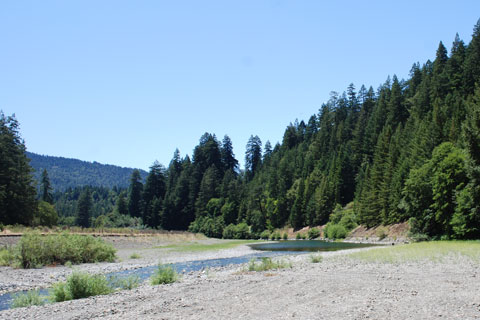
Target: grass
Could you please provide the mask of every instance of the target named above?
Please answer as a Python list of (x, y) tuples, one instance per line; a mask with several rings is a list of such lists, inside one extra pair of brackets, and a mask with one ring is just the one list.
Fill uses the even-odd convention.
[(237, 240), (233, 241), (227, 241), (207, 244), (195, 242), (181, 243), (177, 244), (173, 244), (165, 246), (155, 247), (156, 248), (163, 248), (172, 249), (172, 251), (183, 252), (199, 252), (215, 250), (228, 249), (233, 248), (239, 245), (248, 244), (258, 242), (258, 240)]
[(140, 254), (139, 254), (135, 252), (136, 253), (132, 253), (130, 256), (130, 259), (137, 259), (141, 258)]
[(248, 271), (262, 271), (275, 270), (287, 268), (291, 268), (293, 266), (290, 262), (282, 260), (275, 261), (270, 258), (266, 257), (263, 257), (258, 263), (256, 259), (251, 259), (247, 267)]
[(113, 290), (107, 279), (104, 275), (92, 275), (82, 272), (74, 272), (68, 277), (66, 282), (60, 282), (53, 285), (50, 298), (54, 302), (58, 302), (79, 299), (99, 295), (105, 295), (113, 292)]
[(131, 275), (131, 276), (120, 278), (115, 278), (117, 277), (110, 278), (111, 287), (117, 288), (121, 290), (130, 290), (136, 288), (140, 285), (141, 281), (139, 276), (135, 275)]
[(322, 262), (323, 258), (321, 255), (312, 255), (314, 254), (310, 255), (310, 261), (313, 263), (318, 263)]
[(430, 261), (440, 262), (445, 261), (456, 261), (460, 257), (465, 257), (475, 262), (480, 263), (480, 241), (432, 241), (430, 242), (423, 242), (397, 246), (371, 249), (366, 251), (361, 251), (349, 254), (347, 257), (367, 262), (395, 263)]
[(34, 305), (39, 306), (43, 305), (45, 304), (45, 300), (41, 296), (38, 290), (33, 290), (25, 293), (19, 293), (15, 295), (14, 296), (12, 304), (12, 308), (16, 308), (34, 306)]
[(179, 277), (178, 273), (174, 270), (172, 266), (160, 265), (159, 265), (157, 269), (150, 279), (152, 285), (156, 285), (173, 283), (177, 281), (178, 281)]

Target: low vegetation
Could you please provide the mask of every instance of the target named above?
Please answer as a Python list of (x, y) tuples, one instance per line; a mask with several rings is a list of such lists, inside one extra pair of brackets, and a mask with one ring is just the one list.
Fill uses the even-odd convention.
[(313, 263), (318, 263), (322, 262), (323, 258), (321, 255), (310, 255), (310, 261)]
[(308, 232), (308, 239), (312, 240), (317, 238), (320, 237), (321, 233), (317, 228), (311, 228)]
[(137, 259), (141, 258), (140, 254), (139, 254), (135, 252), (130, 255), (130, 259)]
[(431, 242), (423, 242), (391, 247), (376, 248), (365, 251), (359, 251), (348, 255), (349, 258), (356, 259), (368, 262), (393, 263), (418, 262), (421, 261), (462, 261), (457, 258), (464, 257), (478, 263), (480, 262), (480, 242), (476, 241), (433, 241)]
[(173, 283), (177, 281), (178, 281), (179, 277), (178, 273), (174, 270), (172, 266), (160, 265), (159, 265), (157, 269), (151, 278), (151, 284), (154, 285), (166, 284)]
[(254, 243), (258, 240), (236, 240), (234, 241), (227, 241), (215, 243), (208, 244), (195, 242), (190, 242), (184, 243), (186, 242), (159, 247), (156, 248), (167, 248), (173, 251), (184, 252), (197, 252), (215, 250), (228, 249), (233, 248), (240, 245)]
[(51, 301), (58, 302), (79, 299), (99, 295), (105, 295), (114, 292), (107, 278), (103, 275), (92, 275), (82, 272), (74, 272), (68, 277), (66, 282), (60, 282), (54, 285), (51, 294)]
[(140, 277), (136, 275), (131, 275), (131, 276), (119, 278), (113, 278), (109, 279), (110, 284), (112, 288), (116, 288), (122, 290), (130, 290), (136, 288), (140, 285), (141, 281)]
[(34, 305), (39, 306), (40, 306), (45, 304), (45, 300), (40, 294), (38, 290), (34, 290), (24, 293), (19, 293), (13, 296), (12, 308), (16, 308), (34, 306)]
[(101, 239), (86, 235), (77, 235), (66, 233), (51, 235), (42, 235), (37, 232), (28, 232), (23, 235), (16, 246), (6, 249), (0, 250), (0, 264), (24, 268), (35, 268), (47, 265), (64, 264), (69, 262), (74, 264), (105, 261), (110, 262), (114, 261), (116, 251), (111, 244), (106, 243)]
[(247, 268), (248, 271), (263, 271), (274, 270), (279, 269), (290, 268), (293, 266), (290, 262), (282, 260), (275, 261), (268, 257), (264, 257), (259, 261), (255, 259), (250, 260), (250, 261)]
[(353, 208), (353, 203), (349, 203), (346, 207), (342, 208), (339, 204), (335, 209), (329, 218), (329, 222), (327, 224), (324, 229), (325, 237), (331, 239), (342, 239), (346, 237), (351, 230), (352, 230), (357, 226), (355, 214)]

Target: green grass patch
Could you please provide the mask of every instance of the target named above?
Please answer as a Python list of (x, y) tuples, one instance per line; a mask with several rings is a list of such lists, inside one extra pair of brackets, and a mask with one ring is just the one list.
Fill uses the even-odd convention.
[(248, 263), (247, 270), (250, 271), (264, 271), (282, 269), (286, 268), (290, 268), (293, 266), (290, 262), (282, 260), (275, 261), (268, 257), (262, 257), (259, 261), (255, 259), (250, 260), (249, 265)]
[(110, 278), (110, 283), (111, 287), (116, 288), (122, 290), (130, 290), (136, 288), (140, 285), (141, 281), (139, 276), (135, 275), (131, 275), (131, 276), (120, 278)]
[(415, 262), (424, 261), (435, 261), (439, 262), (446, 261), (455, 261), (459, 257), (466, 257), (477, 263), (480, 262), (480, 241), (432, 241), (430, 242), (423, 242), (397, 246), (371, 249), (366, 251), (361, 251), (349, 254), (347, 257), (368, 262), (393, 263)]
[(136, 253), (132, 253), (130, 256), (130, 259), (137, 259), (141, 258), (140, 254)]
[(74, 272), (67, 278), (66, 282), (55, 283), (51, 291), (51, 295), (50, 299), (54, 302), (58, 302), (79, 299), (99, 295), (104, 295), (114, 292), (106, 277), (103, 275), (92, 275), (82, 272)]
[(156, 248), (163, 248), (172, 249), (172, 251), (183, 252), (194, 252), (209, 251), (227, 249), (233, 248), (239, 245), (248, 244), (258, 242), (258, 240), (238, 240), (234, 241), (229, 241), (214, 243), (207, 244), (205, 243), (193, 242), (174, 244), (165, 246), (155, 247)]
[(12, 304), (12, 308), (16, 308), (34, 306), (34, 305), (39, 306), (43, 305), (45, 304), (45, 300), (40, 294), (38, 290), (34, 290), (24, 293), (19, 293), (14, 295)]
[(2, 248), (4, 249), (0, 249), (0, 266), (9, 266), (13, 264), (15, 260), (15, 257), (12, 248)]
[(318, 263), (322, 262), (323, 258), (321, 255), (310, 255), (310, 261), (313, 263)]
[(8, 254), (2, 251), (0, 259), (2, 262), (9, 261), (9, 265), (25, 268), (35, 268), (47, 265), (65, 264), (69, 261), (74, 264), (106, 261), (113, 262), (115, 258), (116, 251), (112, 245), (105, 242), (101, 239), (86, 235), (79, 235), (66, 233), (58, 234), (42, 235), (37, 232), (30, 232), (23, 235), (15, 247), (9, 249), (11, 257), (8, 259)]
[(173, 283), (177, 281), (178, 281), (179, 277), (178, 273), (174, 270), (172, 266), (160, 265), (159, 265), (157, 269), (151, 278), (151, 284), (154, 285), (166, 284)]

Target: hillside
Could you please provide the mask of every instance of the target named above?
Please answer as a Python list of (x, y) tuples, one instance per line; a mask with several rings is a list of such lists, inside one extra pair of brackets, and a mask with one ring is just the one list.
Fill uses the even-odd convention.
[[(31, 160), (30, 164), (35, 171), (34, 176), (37, 181), (39, 181), (43, 168), (47, 170), (54, 191), (63, 191), (70, 187), (82, 186), (86, 185), (111, 188), (115, 186), (124, 188), (128, 187), (131, 174), (134, 169), (105, 164), (101, 164), (97, 162), (90, 162), (60, 157), (48, 156), (27, 152), (27, 157)], [(147, 172), (140, 170), (142, 179), (146, 178)]]

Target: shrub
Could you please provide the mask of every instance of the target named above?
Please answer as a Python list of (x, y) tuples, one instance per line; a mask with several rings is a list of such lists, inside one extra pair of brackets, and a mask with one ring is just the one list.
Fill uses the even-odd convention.
[(140, 277), (136, 275), (132, 275), (127, 277), (121, 278), (116, 278), (110, 279), (111, 285), (112, 287), (117, 288), (124, 290), (130, 290), (136, 288), (140, 285)]
[(15, 248), (15, 257), (22, 268), (33, 268), (51, 264), (64, 264), (68, 261), (75, 264), (81, 263), (98, 262), (104, 261), (113, 262), (115, 258), (115, 250), (112, 245), (105, 242), (101, 239), (90, 236), (78, 235), (65, 233), (57, 235), (49, 235), (43, 236), (36, 232), (30, 232), (24, 234)]
[(281, 269), (289, 267), (291, 268), (292, 267), (291, 263), (282, 260), (278, 261), (273, 261), (271, 258), (267, 257), (262, 257), (260, 263), (257, 263), (257, 260), (253, 259), (249, 261), (248, 267), (248, 271), (266, 271), (274, 269)]
[(288, 234), (285, 232), (283, 235), (283, 240), (288, 240)]
[(321, 255), (310, 255), (310, 261), (313, 263), (320, 263), (323, 259)]
[(247, 239), (251, 238), (252, 235), (250, 231), (250, 227), (244, 222), (243, 222), (236, 225), (231, 224), (226, 227), (223, 231), (223, 238), (228, 239)]
[(330, 239), (341, 239), (345, 238), (348, 232), (343, 225), (339, 224), (335, 224), (330, 222), (328, 222), (324, 230), (326, 237)]
[(8, 248), (3, 248), (5, 249), (0, 249), (0, 266), (8, 266), (13, 264), (15, 259), (14, 254), (12, 249)]
[(317, 228), (313, 228), (308, 231), (308, 238), (311, 240), (319, 237), (320, 236), (320, 232)]
[(376, 234), (380, 241), (381, 240), (382, 240), (386, 238), (388, 234), (387, 229), (384, 227), (379, 227), (378, 229), (377, 227)]
[(56, 302), (78, 299), (99, 295), (104, 295), (113, 292), (113, 290), (109, 284), (105, 276), (101, 275), (92, 275), (82, 272), (74, 272), (68, 277), (66, 282), (61, 282), (54, 285), (52, 290), (51, 299)]
[(137, 253), (135, 252), (130, 255), (130, 259), (138, 259), (142, 257)]
[(151, 285), (167, 284), (176, 282), (178, 279), (178, 273), (174, 270), (172, 266), (169, 266), (159, 265), (158, 268), (154, 274), (151, 278)]
[(260, 238), (266, 240), (268, 240), (270, 236), (270, 232), (269, 230), (265, 230), (260, 234)]
[(301, 235), (302, 234), (298, 233), (296, 235), (296, 240), (300, 240), (301, 239)]
[(12, 304), (12, 308), (16, 308), (33, 306), (35, 305), (40, 306), (45, 304), (45, 300), (41, 297), (39, 291), (37, 290), (33, 290), (25, 293), (21, 293), (17, 294), (14, 295)]
[(38, 204), (38, 209), (34, 217), (32, 222), (34, 226), (47, 226), (51, 227), (57, 224), (58, 220), (58, 215), (53, 205), (47, 202), (43, 201), (39, 201)]

